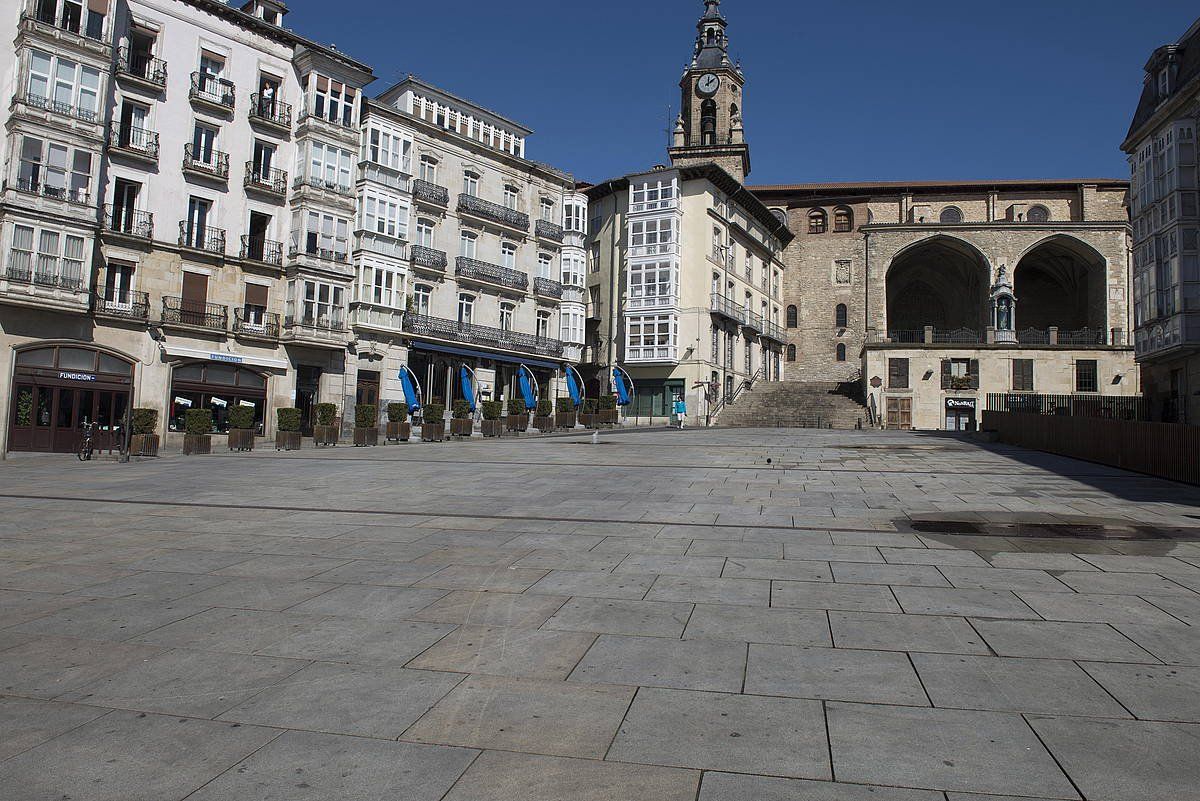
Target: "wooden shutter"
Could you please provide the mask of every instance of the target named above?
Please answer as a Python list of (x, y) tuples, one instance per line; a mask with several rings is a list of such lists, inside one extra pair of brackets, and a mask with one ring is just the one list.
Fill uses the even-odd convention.
[(952, 364), (950, 359), (943, 359), (941, 362), (941, 378), (942, 388), (945, 389), (950, 388), (952, 379)]
[(186, 304), (192, 308), (201, 307), (207, 302), (207, 294), (208, 276), (197, 273), (183, 272), (182, 298)]
[(108, 12), (108, 0), (88, 0), (87, 4), (89, 11), (99, 14), (106, 15)]
[(978, 389), (979, 385), (979, 361), (976, 359), (970, 359), (968, 367), (968, 376), (970, 380), (970, 385), (972, 389)]
[(909, 388), (909, 360), (905, 358), (888, 359), (889, 371), (889, 375), (888, 384), (890, 388), (901, 389), (905, 389)]
[(317, 74), (316, 83), (316, 89), (321, 92), (327, 92), (329, 89), (329, 78)]
[(249, 283), (245, 285), (245, 305), (266, 308), (268, 297), (268, 287)]

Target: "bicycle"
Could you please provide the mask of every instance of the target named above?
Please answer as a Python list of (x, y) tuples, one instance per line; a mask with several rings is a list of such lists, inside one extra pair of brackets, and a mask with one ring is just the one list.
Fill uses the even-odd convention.
[(94, 449), (93, 440), (94, 424), (89, 422), (84, 422), (82, 429), (82, 438), (79, 450), (77, 456), (80, 461), (87, 461), (91, 460)]

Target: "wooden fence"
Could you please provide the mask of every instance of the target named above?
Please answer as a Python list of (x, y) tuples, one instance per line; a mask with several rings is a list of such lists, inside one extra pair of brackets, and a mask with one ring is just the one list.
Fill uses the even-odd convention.
[(983, 430), (996, 432), (1001, 442), (1187, 483), (1200, 484), (1200, 427), (1190, 425), (1013, 412), (984, 411), (982, 422)]

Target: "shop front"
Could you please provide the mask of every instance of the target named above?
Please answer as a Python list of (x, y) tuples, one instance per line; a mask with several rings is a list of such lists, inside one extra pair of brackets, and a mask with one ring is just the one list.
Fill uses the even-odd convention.
[(977, 415), (977, 398), (947, 397), (945, 401), (945, 430), (952, 431), (975, 431), (977, 427), (976, 423)]
[(192, 409), (209, 409), (212, 413), (214, 433), (226, 433), (229, 429), (229, 411), (239, 406), (253, 409), (255, 430), (259, 436), (268, 433), (273, 406), (269, 392), (269, 383), (273, 371), (287, 371), (288, 361), (246, 353), (214, 352), (169, 345), (165, 349), (167, 356), (179, 360), (172, 363), (166, 406), (166, 427), (168, 435), (185, 433), (187, 412)]
[(520, 395), (518, 374), (521, 365), (528, 367), (536, 379), (540, 398), (554, 400), (559, 364), (539, 359), (446, 346), (436, 343), (413, 342), (410, 347), (408, 365), (420, 382), (425, 399), (437, 398), (445, 401), (448, 409), (457, 400), (463, 397), (461, 382), (458, 378), (458, 367), (465, 365), (475, 371), (479, 384), (479, 400), (497, 400), (506, 402)]
[(8, 440), (10, 450), (70, 453), (78, 449), (84, 424), (94, 424), (94, 444), (99, 451), (120, 448), (133, 383), (134, 371), (132, 360), (81, 344), (32, 346), (17, 352), (13, 378)]

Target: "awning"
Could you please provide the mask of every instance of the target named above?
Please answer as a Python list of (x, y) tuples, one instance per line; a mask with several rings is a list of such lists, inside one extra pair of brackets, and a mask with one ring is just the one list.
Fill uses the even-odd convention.
[(414, 340), (411, 344), (411, 349), (450, 354), (475, 358), (486, 359), (514, 364), (525, 364), (531, 366), (557, 370), (561, 367), (558, 363), (533, 359), (517, 355), (510, 355), (502, 353), (482, 351)]
[(167, 355), (211, 361), (273, 368), (286, 370), (292, 365), (286, 360), (254, 355), (196, 349), (166, 344), (162, 348)]

